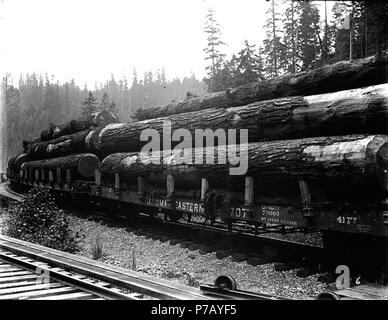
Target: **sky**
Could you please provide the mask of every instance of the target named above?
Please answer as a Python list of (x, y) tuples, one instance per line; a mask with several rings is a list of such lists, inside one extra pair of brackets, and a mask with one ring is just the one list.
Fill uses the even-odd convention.
[[(60, 82), (74, 79), (81, 87), (85, 84), (92, 88), (95, 83), (105, 82), (113, 74), (116, 80), (124, 76), (131, 82), (132, 70), (136, 68), (140, 77), (148, 70), (155, 71), (164, 67), (168, 79), (190, 76), (193, 72), (198, 79), (204, 78), (206, 65), (203, 49), (206, 45), (206, 37), (203, 31), (207, 9), (211, 6), (215, 11), (215, 17), (220, 25), (223, 41), (227, 44), (222, 50), (229, 56), (240, 51), (244, 39), (259, 46), (265, 37), (263, 26), (266, 20), (265, 13), (271, 4), (265, 0), (33, 0), (0, 0), (0, 72), (9, 72), (17, 79), (21, 73), (42, 73), (53, 74)], [(323, 14), (323, 2), (317, 2)], [(333, 4), (328, 1), (328, 13)]]

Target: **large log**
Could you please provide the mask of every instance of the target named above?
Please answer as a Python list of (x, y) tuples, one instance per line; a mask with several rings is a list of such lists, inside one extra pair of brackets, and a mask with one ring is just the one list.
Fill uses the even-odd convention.
[(62, 136), (71, 134), (89, 129), (92, 127), (98, 127), (105, 126), (111, 123), (117, 122), (117, 118), (109, 111), (99, 111), (91, 115), (90, 119), (84, 120), (72, 120), (64, 124), (60, 125), (50, 125), (49, 129), (42, 131), (41, 136), (41, 141), (46, 141), (61, 137)]
[[(229, 179), (233, 175), (239, 175), (246, 174), (258, 177), (260, 181), (271, 181), (275, 179), (292, 177), (320, 181), (340, 181), (344, 180), (356, 182), (378, 184), (386, 193), (388, 189), (387, 180), (388, 158), (388, 135), (351, 135), (347, 136), (319, 137), (302, 139), (252, 143), (241, 145), (241, 149), (237, 148), (237, 156), (241, 156), (241, 163), (231, 161), (233, 153), (228, 153), (233, 146), (222, 146), (210, 148), (204, 148), (186, 149), (186, 156), (183, 149), (172, 154), (166, 151), (155, 152), (151, 154), (131, 153), (119, 153), (111, 154), (102, 161), (102, 173), (106, 178), (116, 173), (128, 179), (134, 180), (138, 176), (152, 176), (157, 179), (164, 179), (169, 173), (184, 181), (195, 181), (199, 187), (201, 178), (206, 178), (213, 181), (221, 181)], [(209, 163), (206, 157), (214, 154), (214, 163)], [(244, 159), (248, 160), (248, 166), (245, 172), (243, 163)], [(242, 170), (236, 170), (240, 165)], [(202, 165), (198, 160), (202, 159)]]
[(33, 143), (28, 146), (27, 154), (31, 160), (37, 160), (41, 159), (52, 158), (78, 153), (82, 153), (87, 151), (85, 143), (86, 138), (90, 132), (90, 130), (87, 130), (79, 132), (73, 134), (59, 137), (59, 138), (47, 141)]
[(32, 170), (39, 169), (50, 170), (54, 172), (56, 168), (65, 169), (69, 169), (78, 176), (86, 178), (90, 178), (94, 177), (95, 170), (100, 168), (100, 162), (97, 156), (87, 153), (81, 154), (73, 155), (62, 157), (26, 162), (22, 165), (22, 169), (27, 170)]
[(136, 116), (138, 120), (162, 117), (175, 114), (200, 110), (216, 107), (222, 107), (220, 108), (239, 106), (258, 101), (298, 95), (311, 95), (332, 92), (388, 82), (388, 56), (373, 57), (363, 59), (350, 61), (343, 61), (330, 65), (326, 65), (316, 69), (293, 74), (287, 74), (277, 78), (251, 83), (235, 88), (226, 90), (225, 92), (217, 92), (205, 96), (188, 99), (158, 107), (154, 107), (137, 112)]
[(253, 103), (245, 106), (221, 109), (216, 108), (174, 115), (167, 118), (161, 118), (123, 124), (111, 124), (105, 127), (99, 134), (98, 148), (105, 155), (117, 152), (132, 152), (139, 151), (147, 142), (140, 141), (140, 135), (144, 129), (155, 129), (159, 134), (162, 142), (163, 122), (170, 121), (172, 131), (183, 128), (189, 129), (192, 135), (194, 148), (195, 130), (208, 128), (214, 131), (218, 129), (248, 129), (249, 141), (253, 142), (266, 140), (293, 139), (318, 136), (374, 133), (388, 134), (388, 84), (381, 85), (305, 97), (290, 97)]
[(23, 154), (18, 155), (13, 157), (9, 159), (8, 164), (8, 168), (12, 170), (16, 173), (19, 173), (19, 171), (21, 168), (22, 164), (28, 161), (29, 161), (29, 159), (28, 155), (23, 153)]

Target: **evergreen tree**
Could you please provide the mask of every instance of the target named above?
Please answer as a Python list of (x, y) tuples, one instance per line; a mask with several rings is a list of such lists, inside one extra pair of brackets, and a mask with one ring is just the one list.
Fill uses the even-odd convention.
[(360, 58), (381, 52), (388, 48), (388, 3), (381, 1), (336, 1), (333, 7), (333, 20), (329, 28), (329, 35), (334, 51), (331, 62), (350, 59), (350, 51), (352, 54), (352, 59)]
[(298, 24), (297, 36), (298, 38), (298, 53), (301, 60), (301, 69), (305, 70), (314, 66), (314, 64), (320, 56), (320, 49), (322, 45), (322, 42), (319, 35), (320, 31), (319, 21), (320, 21), (319, 11), (316, 5), (310, 1), (304, 1), (302, 2), (298, 2), (297, 6), (298, 5), (300, 13)]
[(327, 2), (328, 1), (324, 0), (324, 24), (323, 29), (324, 27), (323, 42), (322, 51), (321, 60), (324, 65), (327, 61), (330, 51), (329, 46), (330, 48), (329, 35), (329, 30), (327, 16)]
[(91, 91), (89, 91), (88, 97), (85, 99), (82, 105), (82, 117), (85, 119), (90, 119), (91, 115), (99, 110), (98, 109), (98, 108), (96, 99)]
[(279, 23), (280, 19), (279, 16), (278, 7), (274, 0), (272, 0), (270, 8), (267, 10), (266, 14), (268, 17), (267, 21), (264, 27), (266, 30), (266, 38), (263, 42), (265, 55), (265, 70), (267, 74), (271, 77), (277, 77), (285, 68), (285, 46), (281, 39), (281, 32), (279, 27)]
[(237, 86), (251, 82), (257, 81), (264, 78), (262, 73), (263, 69), (261, 58), (256, 52), (255, 45), (250, 45), (246, 39), (244, 42), (244, 47), (239, 53), (237, 60), (238, 65), (233, 78), (233, 85)]
[(349, 29), (343, 29), (342, 26), (348, 14), (348, 6), (340, 1), (336, 1), (332, 9), (333, 18), (332, 25), (329, 27), (332, 38), (332, 41), (334, 45), (335, 61), (339, 61), (344, 60), (349, 58), (348, 52), (349, 52)]
[(208, 33), (207, 42), (207, 46), (204, 50), (206, 55), (205, 60), (210, 60), (210, 65), (206, 67), (208, 78), (204, 80), (208, 83), (208, 88), (209, 92), (217, 91), (217, 87), (219, 87), (222, 76), (220, 72), (223, 66), (225, 54), (221, 53), (219, 49), (221, 45), (225, 45), (226, 44), (219, 39), (221, 34), (219, 26), (214, 17), (214, 10), (210, 7), (206, 16), (206, 21), (204, 30), (207, 35)]
[[(117, 82), (113, 77), (104, 84), (97, 85), (92, 93), (85, 85), (81, 88), (75, 84), (74, 80), (61, 84), (56, 81), (51, 77), (33, 74), (21, 75), (15, 87), (12, 78), (7, 74), (2, 83), (2, 89), (4, 105), (2, 117), (6, 119), (3, 133), (0, 137), (3, 141), (0, 145), (7, 147), (0, 151), (0, 163), (5, 164), (8, 158), (21, 153), (23, 140), (33, 140), (39, 136), (41, 131), (49, 127), (50, 123), (58, 125), (71, 120), (81, 118), (90, 119), (90, 115), (98, 110), (99, 105), (97, 101), (107, 101), (105, 108), (120, 116), (120, 121), (126, 121), (130, 119), (129, 111), (133, 101), (139, 98), (138, 108), (146, 108), (152, 106), (158, 106), (169, 103), (173, 100), (180, 100), (185, 98), (187, 92), (191, 92), (195, 95), (204, 95), (206, 88), (205, 84), (199, 81), (193, 76), (186, 78), (181, 82), (178, 78), (168, 82), (163, 69), (160, 75), (161, 82), (156, 79), (144, 86), (142, 81), (138, 82), (136, 74), (131, 88), (129, 89), (125, 78)], [(140, 98), (146, 95), (150, 96), (146, 104)], [(111, 103), (104, 96), (108, 91)]]
[(109, 100), (108, 94), (106, 92), (102, 94), (101, 101), (98, 108), (101, 111), (106, 111), (108, 110), (110, 105)]
[[(362, 39), (364, 55), (380, 54), (381, 53), (388, 48), (388, 3), (385, 1), (366, 1), (364, 2), (352, 2), (353, 9), (354, 13), (355, 35), (357, 42), (357, 32), (361, 34)], [(355, 52), (358, 52), (357, 47)]]
[(297, 19), (299, 15), (298, 8), (294, 0), (285, 2), (286, 7), (284, 14), (283, 23), (284, 31), (283, 42), (285, 46), (285, 66), (286, 72), (294, 73), (298, 70), (299, 72), (297, 49), (297, 37), (296, 33), (297, 27)]
[(233, 85), (233, 82), (229, 68), (229, 64), (227, 62), (223, 62), (223, 64), (218, 66), (217, 72), (216, 72), (215, 76), (211, 78), (212, 84), (212, 92), (222, 91)]

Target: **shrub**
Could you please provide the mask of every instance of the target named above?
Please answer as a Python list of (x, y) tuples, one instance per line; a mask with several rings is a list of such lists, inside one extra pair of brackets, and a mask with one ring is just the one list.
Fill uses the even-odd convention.
[(199, 282), (194, 275), (195, 274), (184, 272), (183, 271), (184, 276), (185, 274), (187, 278), (187, 284), (188, 286), (197, 287), (199, 286)]
[(131, 267), (133, 271), (137, 271), (137, 262), (135, 249), (133, 249), (132, 252), (132, 267)]
[(91, 245), (92, 258), (95, 260), (102, 258), (103, 254), (103, 246), (101, 240), (99, 236), (97, 236), (94, 240)]
[(16, 205), (16, 208), (10, 212), (5, 222), (5, 234), (11, 237), (38, 244), (56, 249), (73, 253), (79, 250), (80, 236), (77, 232), (75, 233), (71, 230), (69, 217), (65, 215), (64, 211), (58, 209), (52, 196), (50, 195), (48, 190), (35, 187), (29, 191), (24, 200)]

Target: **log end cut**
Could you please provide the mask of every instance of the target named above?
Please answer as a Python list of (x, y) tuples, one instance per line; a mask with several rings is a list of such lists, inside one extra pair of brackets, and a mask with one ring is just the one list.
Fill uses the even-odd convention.
[(98, 157), (93, 154), (83, 154), (78, 161), (77, 168), (78, 172), (84, 176), (85, 177), (90, 178), (94, 177), (95, 173), (95, 170), (100, 168), (100, 161)]
[(78, 154), (48, 159), (25, 162), (22, 167), (22, 169), (31, 170), (50, 170), (52, 171), (61, 170), (65, 171), (69, 169), (73, 172), (71, 173), (80, 178), (93, 178), (95, 173), (95, 169), (100, 169), (100, 162), (97, 156), (88, 152), (83, 154)]
[(26, 153), (25, 155), (24, 153), (17, 156), (10, 158), (8, 162), (8, 167), (11, 169), (20, 170), (22, 164), (28, 161), (28, 157)]

